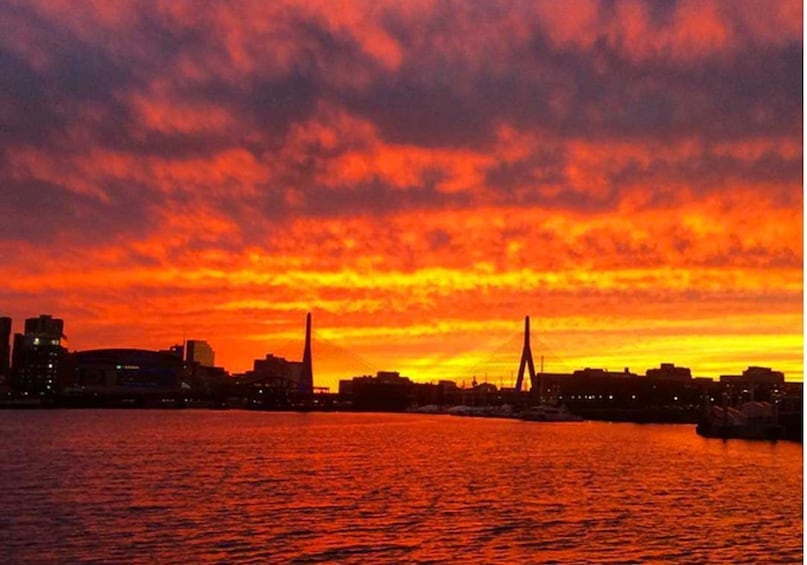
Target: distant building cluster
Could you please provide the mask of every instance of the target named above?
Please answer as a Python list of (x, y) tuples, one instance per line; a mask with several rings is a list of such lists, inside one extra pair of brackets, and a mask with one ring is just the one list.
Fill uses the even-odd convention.
[(436, 384), (415, 382), (395, 372), (383, 371), (374, 376), (365, 375), (339, 381), (339, 398), (357, 409), (389, 411), (404, 410), (412, 406), (496, 406), (528, 402), (539, 403), (564, 404), (591, 415), (598, 411), (633, 410), (650, 407), (697, 408), (703, 404), (704, 396), (713, 399), (722, 395), (728, 382), (733, 402), (756, 398), (762, 399), (787, 388), (783, 373), (766, 368), (752, 366), (741, 375), (721, 377), (720, 382), (704, 377), (693, 378), (690, 369), (663, 362), (660, 367), (647, 370), (644, 377), (628, 371), (610, 371), (602, 369), (587, 368), (568, 373), (536, 373), (532, 389), (526, 392), (485, 382), (477, 383), (475, 379), (470, 387), (459, 387), (454, 381), (440, 381)]
[(315, 393), (311, 355), (311, 319), (309, 313), (306, 323), (306, 339), (302, 361), (292, 361), (270, 354), (254, 362), (253, 369), (243, 374), (230, 376), (223, 368), (215, 366), (215, 352), (206, 340), (192, 339), (157, 351), (133, 348), (108, 348), (69, 352), (65, 346), (64, 320), (47, 315), (26, 319), (23, 333), (14, 333), (12, 349), (12, 319), (0, 316), (0, 392), (19, 399), (57, 400), (60, 405), (91, 405), (107, 406), (130, 405), (178, 405), (190, 401), (218, 402), (225, 398), (242, 398), (249, 406), (278, 407), (290, 406)]
[[(672, 410), (674, 415), (701, 406), (705, 399), (714, 402), (728, 394), (732, 403), (765, 399), (801, 386), (785, 382), (784, 373), (764, 367), (751, 366), (740, 375), (722, 375), (717, 383), (711, 378), (693, 377), (690, 369), (665, 362), (640, 376), (626, 368), (620, 372), (590, 367), (566, 373), (535, 372), (529, 348), (529, 322), (525, 322), (525, 342), (517, 387), (508, 388), (474, 380), (469, 388), (447, 380), (432, 383), (417, 382), (392, 370), (340, 380), (338, 394), (323, 394), (327, 389), (314, 387), (311, 348), (311, 314), (307, 316), (302, 360), (296, 361), (270, 354), (254, 361), (252, 369), (233, 376), (215, 365), (215, 351), (205, 340), (193, 339), (156, 351), (132, 348), (112, 348), (67, 352), (64, 320), (46, 314), (24, 320), (24, 332), (12, 335), (12, 319), (0, 316), (0, 391), (13, 398), (52, 400), (59, 405), (183, 405), (189, 402), (268, 409), (328, 408), (354, 410), (402, 411), (417, 406), (494, 406), (560, 403), (587, 417), (618, 414), (641, 422), (642, 410)], [(530, 390), (520, 390), (529, 378)]]
[(59, 398), (68, 403), (85, 399), (96, 399), (101, 402), (127, 401), (137, 403), (175, 402), (178, 397), (191, 391), (201, 395), (210, 394), (219, 389), (227, 375), (224, 369), (214, 366), (214, 351), (207, 342), (200, 340), (188, 340), (185, 345), (175, 345), (160, 351), (129, 348), (101, 349), (69, 352), (65, 346), (64, 320), (47, 315), (41, 315), (24, 321), (24, 332), (13, 334), (13, 349), (10, 345), (12, 321), (9, 317), (0, 317), (0, 390), (25, 398)]
[(267, 354), (264, 359), (256, 359), (253, 364), (253, 369), (241, 375), (236, 375), (222, 392), (232, 398), (240, 398), (245, 400), (249, 406), (275, 409), (311, 407), (314, 401), (313, 395), (317, 390), (313, 381), (313, 367), (311, 347), (311, 316), (309, 312), (306, 317), (305, 339), (302, 360), (298, 362), (290, 361), (272, 354)]

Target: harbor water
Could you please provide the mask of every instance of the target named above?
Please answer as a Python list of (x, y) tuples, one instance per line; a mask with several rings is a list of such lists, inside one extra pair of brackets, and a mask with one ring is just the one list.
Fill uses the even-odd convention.
[(409, 414), (287, 413), (191, 410), (0, 410), (0, 545), (5, 563), (371, 562), (604, 563), (651, 562), (800, 563), (803, 558), (802, 445), (788, 442), (725, 441), (698, 437), (692, 425), (643, 425), (594, 422), (546, 423)]

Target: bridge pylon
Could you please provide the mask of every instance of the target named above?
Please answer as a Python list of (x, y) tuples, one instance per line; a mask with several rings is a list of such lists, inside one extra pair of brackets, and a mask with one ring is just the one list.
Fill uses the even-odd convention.
[(306, 328), (305, 341), (298, 392), (304, 394), (309, 395), (313, 393), (313, 372), (311, 346), (311, 335), (312, 317), (310, 311), (306, 317)]
[(525, 316), (524, 342), (517, 380), (515, 386), (515, 390), (521, 392), (523, 384), (525, 368), (529, 369), (530, 384), (532, 389), (536, 387), (536, 375), (530, 345), (530, 323), (529, 316)]

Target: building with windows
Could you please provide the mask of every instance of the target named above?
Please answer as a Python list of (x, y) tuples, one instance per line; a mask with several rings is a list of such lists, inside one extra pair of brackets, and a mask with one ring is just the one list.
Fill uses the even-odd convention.
[(25, 321), (25, 334), (14, 334), (14, 345), (12, 356), (10, 385), (13, 390), (27, 394), (50, 395), (55, 394), (63, 383), (63, 372), (67, 351), (62, 345), (64, 325), (63, 320), (47, 315), (41, 315), (37, 318), (30, 318)]
[(98, 395), (113, 396), (118, 395), (143, 396), (179, 393), (183, 369), (182, 360), (171, 353), (137, 349), (99, 349), (75, 352), (70, 355), (72, 371), (66, 393), (72, 395)]
[(63, 331), (65, 322), (61, 319), (55, 318), (49, 315), (40, 315), (39, 317), (26, 319), (24, 328), (26, 335), (31, 334), (54, 337), (60, 339), (65, 337)]

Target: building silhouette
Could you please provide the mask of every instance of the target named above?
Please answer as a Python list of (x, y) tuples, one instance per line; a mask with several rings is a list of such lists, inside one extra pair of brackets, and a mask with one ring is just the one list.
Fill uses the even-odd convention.
[(629, 368), (626, 368), (622, 371), (612, 371), (600, 368), (593, 368), (585, 367), (587, 368), (575, 370), (572, 374), (574, 376), (592, 379), (597, 378), (633, 379), (639, 377), (634, 373), (632, 373)]
[(72, 373), (66, 392), (74, 395), (79, 394), (83, 395), (92, 394), (114, 397), (123, 395), (138, 396), (156, 395), (179, 392), (183, 366), (182, 360), (167, 352), (125, 348), (80, 351), (71, 354)]
[(745, 386), (760, 384), (771, 385), (779, 385), (784, 384), (785, 380), (783, 372), (775, 371), (767, 367), (750, 366), (740, 375), (721, 375), (719, 379), (721, 383), (734, 385)]
[(682, 382), (687, 382), (692, 380), (691, 370), (689, 368), (681, 367), (677, 367), (672, 363), (661, 363), (660, 368), (654, 368), (646, 370), (646, 376), (649, 378), (654, 378), (666, 380), (672, 380)]
[(249, 379), (255, 382), (261, 382), (272, 388), (288, 391), (292, 390), (299, 385), (302, 368), (302, 362), (289, 361), (284, 358), (271, 354), (267, 354), (264, 359), (256, 359), (253, 363), (253, 370), (245, 374)]
[(193, 363), (197, 363), (201, 366), (208, 367), (214, 367), (215, 365), (214, 361), (215, 355), (214, 351), (206, 341), (200, 340), (187, 340), (185, 349), (186, 355), (185, 359), (189, 364)]
[(6, 383), (9, 379), (10, 375), (11, 347), (11, 339), (12, 319), (9, 317), (0, 317), (0, 384)]
[(265, 358), (254, 360), (252, 369), (241, 375), (235, 375), (231, 382), (225, 385), (225, 394), (229, 396), (239, 396), (248, 398), (250, 406), (266, 409), (283, 409), (291, 407), (311, 407), (314, 400), (311, 333), (311, 314), (308, 312), (306, 319), (306, 330), (303, 357), (301, 361), (293, 361), (271, 354), (266, 354)]
[(339, 381), (339, 398), (351, 404), (352, 409), (364, 411), (403, 411), (414, 401), (417, 389), (429, 386), (424, 384), (416, 383), (394, 371), (380, 371), (374, 376), (365, 375)]
[(181, 360), (185, 360), (185, 349), (184, 345), (180, 344), (175, 344), (166, 349), (159, 350), (160, 353), (164, 353), (172, 355), (177, 358)]
[(16, 391), (29, 394), (54, 395), (62, 384), (62, 372), (68, 351), (62, 345), (64, 325), (63, 320), (47, 315), (40, 315), (40, 317), (25, 319), (25, 334), (14, 334), (10, 386)]
[(64, 321), (58, 318), (54, 318), (50, 315), (42, 315), (36, 318), (26, 318), (24, 327), (26, 335), (31, 334), (36, 334), (43, 337), (54, 337), (58, 339), (64, 338), (63, 332), (64, 328)]

